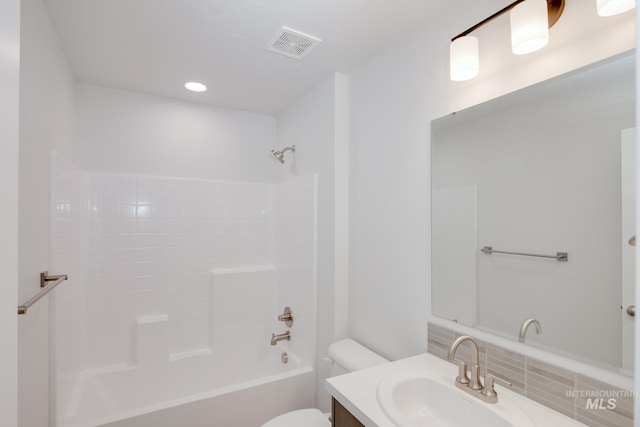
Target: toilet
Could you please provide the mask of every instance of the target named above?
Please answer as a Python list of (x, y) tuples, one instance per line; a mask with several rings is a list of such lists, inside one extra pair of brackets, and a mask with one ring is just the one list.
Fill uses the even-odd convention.
[[(331, 377), (382, 364), (388, 362), (388, 360), (377, 354), (351, 339), (343, 339), (330, 345), (328, 351), (328, 356), (332, 363), (332, 367), (330, 373)], [(289, 412), (276, 417), (261, 426), (263, 427), (330, 427), (329, 413), (322, 413), (319, 409), (312, 408), (310, 409), (303, 409)]]

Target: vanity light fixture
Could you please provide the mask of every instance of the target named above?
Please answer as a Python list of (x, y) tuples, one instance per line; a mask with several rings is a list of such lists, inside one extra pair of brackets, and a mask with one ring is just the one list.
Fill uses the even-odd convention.
[(636, 0), (597, 0), (597, 5), (598, 15), (603, 16), (610, 16), (617, 15), (635, 8), (636, 4)]
[(549, 40), (549, 30), (548, 9), (547, 0), (527, 0), (515, 6), (510, 14), (512, 52), (517, 55), (532, 53), (546, 46)]
[(504, 8), (453, 38), (450, 50), (450, 75), (452, 80), (457, 81), (468, 80), (475, 77), (479, 71), (478, 43), (477, 38), (468, 35), (498, 17), (510, 11), (511, 15), (512, 51), (516, 54), (524, 54), (533, 52), (545, 46), (549, 39), (548, 29), (552, 27), (560, 17), (564, 9), (565, 0), (517, 0)]
[(205, 92), (207, 89), (206, 85), (196, 82), (188, 82), (186, 83), (185, 84), (185, 88), (191, 91), (196, 92)]
[[(558, 21), (564, 10), (565, 0), (517, 0), (499, 11), (451, 39), (450, 54), (450, 78), (454, 81), (462, 81), (471, 79), (479, 75), (479, 58), (478, 39), (469, 34), (500, 16), (510, 11), (512, 52), (518, 55), (532, 53), (547, 45), (549, 38), (549, 29)], [(603, 16), (611, 16), (623, 13), (635, 8), (637, 0), (596, 0), (598, 15)]]
[(471, 79), (477, 76), (479, 72), (478, 38), (474, 36), (465, 36), (452, 40), (450, 47), (450, 78), (454, 81), (463, 81)]

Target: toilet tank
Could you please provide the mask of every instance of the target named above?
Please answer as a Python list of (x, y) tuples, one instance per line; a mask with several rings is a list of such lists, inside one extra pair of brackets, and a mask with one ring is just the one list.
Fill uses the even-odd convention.
[(331, 377), (382, 364), (388, 362), (388, 360), (351, 339), (343, 339), (330, 345), (328, 351), (328, 356), (332, 361), (332, 366), (330, 372)]

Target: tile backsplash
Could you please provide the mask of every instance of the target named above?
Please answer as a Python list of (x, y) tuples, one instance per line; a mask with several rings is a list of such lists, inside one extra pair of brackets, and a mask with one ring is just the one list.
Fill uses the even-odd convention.
[[(622, 390), (609, 384), (603, 383), (578, 373), (552, 365), (477, 339), (480, 353), (481, 374), (491, 373), (512, 383), (512, 390), (530, 399), (590, 426), (597, 427), (633, 427), (633, 392), (629, 390)], [(453, 342), (460, 334), (451, 329), (428, 323), (428, 352), (443, 359), (447, 359), (448, 350)], [(456, 357), (470, 364), (470, 351), (468, 346), (461, 346)]]

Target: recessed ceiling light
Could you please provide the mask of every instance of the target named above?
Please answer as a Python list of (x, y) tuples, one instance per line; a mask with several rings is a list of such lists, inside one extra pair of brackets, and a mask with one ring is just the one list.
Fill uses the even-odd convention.
[(203, 92), (207, 90), (207, 88), (204, 84), (196, 82), (188, 82), (185, 84), (185, 88), (191, 91), (196, 92)]

